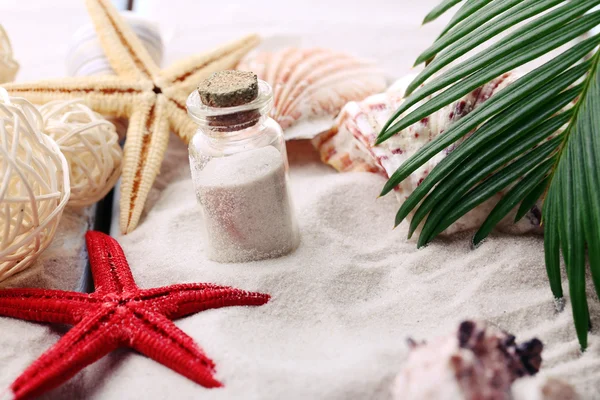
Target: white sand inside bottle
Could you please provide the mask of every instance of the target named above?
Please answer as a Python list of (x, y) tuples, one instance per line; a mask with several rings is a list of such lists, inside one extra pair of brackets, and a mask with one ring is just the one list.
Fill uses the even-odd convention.
[(196, 195), (201, 206), (206, 234), (206, 244), (207, 254), (210, 259), (220, 262), (244, 262), (281, 256), (294, 250), (300, 241), (286, 182), (286, 168), (282, 156), (275, 147), (268, 146), (224, 157), (211, 159), (202, 170), (195, 173)]

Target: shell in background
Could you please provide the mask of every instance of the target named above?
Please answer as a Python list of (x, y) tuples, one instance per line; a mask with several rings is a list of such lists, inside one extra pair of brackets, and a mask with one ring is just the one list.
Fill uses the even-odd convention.
[(325, 49), (315, 48), (306, 49), (296, 48), (288, 48), (275, 52), (258, 52), (250, 55), (238, 65), (238, 69), (255, 72), (259, 78), (269, 83), (273, 89), (274, 105), (270, 115), (283, 127), (287, 139), (311, 138), (331, 128), (335, 122), (335, 118), (347, 102), (361, 100), (368, 96), (383, 91), (387, 86), (384, 74), (374, 63), (356, 58), (350, 55)]
[[(470, 93), (463, 98), (447, 106), (400, 132), (379, 146), (375, 146), (376, 139), (383, 126), (402, 102), (405, 89), (412, 77), (402, 78), (385, 92), (371, 96), (360, 102), (350, 102), (342, 109), (333, 128), (313, 139), (313, 143), (320, 153), (322, 161), (330, 165), (340, 172), (359, 171), (377, 172), (387, 178), (423, 146), (447, 130), (451, 124), (465, 116), (492, 96), (516, 79), (517, 74), (507, 73)], [(439, 153), (399, 184), (394, 192), (402, 203), (425, 178), (433, 168), (463, 140)], [(502, 196), (502, 192), (464, 216), (447, 229), (443, 234), (451, 234), (479, 227)], [(514, 225), (514, 214), (509, 214), (497, 227), (502, 231), (515, 234), (540, 231), (538, 210), (533, 210), (524, 218)]]
[(12, 47), (8, 36), (1, 24), (0, 26), (0, 84), (14, 81), (16, 75), (19, 69), (19, 65), (13, 57)]
[[(69, 76), (115, 75), (102, 48), (93, 24), (89, 23), (76, 30), (71, 39), (66, 62), (67, 71)], [(157, 65), (160, 65), (162, 61), (164, 50), (162, 39), (157, 24), (138, 16), (134, 12), (124, 11), (121, 14), (137, 35), (150, 55)]]

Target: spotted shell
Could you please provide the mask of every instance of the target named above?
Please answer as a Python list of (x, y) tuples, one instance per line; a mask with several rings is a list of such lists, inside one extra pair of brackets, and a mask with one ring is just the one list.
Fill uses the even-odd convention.
[(514, 336), (484, 322), (468, 320), (461, 323), (456, 331), (448, 335), (437, 338), (428, 343), (419, 343), (409, 339), (410, 354), (393, 383), (392, 391), (394, 400), (453, 399), (473, 400), (482, 399), (512, 399), (512, 384), (519, 378), (536, 375), (541, 366), (543, 345), (537, 338), (521, 343), (517, 343)]
[[(341, 172), (360, 171), (374, 172), (388, 178), (405, 162), (422, 147), (446, 131), (455, 122), (467, 115), (516, 79), (518, 75), (514, 73), (507, 73), (497, 78), (400, 132), (380, 145), (375, 147), (376, 139), (384, 125), (403, 101), (406, 87), (412, 79), (411, 75), (399, 80), (386, 91), (369, 97), (361, 101), (350, 102), (343, 107), (333, 128), (315, 137), (313, 143), (320, 153), (322, 161), (330, 165)], [(394, 192), (402, 203), (414, 191), (440, 161), (452, 151), (465, 138), (436, 155), (399, 184)], [(479, 227), (502, 196), (502, 192), (465, 215), (444, 231), (446, 235), (469, 230)], [(513, 214), (508, 215), (497, 227), (502, 231), (514, 234), (541, 231), (539, 210), (535, 208), (515, 225)]]

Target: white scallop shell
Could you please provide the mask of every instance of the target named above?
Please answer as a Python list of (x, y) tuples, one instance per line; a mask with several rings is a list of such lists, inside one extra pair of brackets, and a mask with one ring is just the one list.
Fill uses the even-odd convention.
[(368, 96), (382, 91), (387, 87), (384, 73), (371, 62), (354, 57), (350, 55), (325, 49), (315, 48), (304, 49), (291, 47), (275, 52), (260, 52), (251, 54), (239, 64), (238, 69), (252, 71), (261, 79), (269, 83), (273, 87), (274, 105), (270, 115), (280, 123), (286, 134), (286, 139), (312, 138), (318, 134), (331, 128), (338, 113), (347, 102), (361, 100)]

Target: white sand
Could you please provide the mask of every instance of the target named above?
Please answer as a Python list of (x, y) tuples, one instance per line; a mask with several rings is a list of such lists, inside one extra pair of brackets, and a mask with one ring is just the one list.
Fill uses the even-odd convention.
[(286, 174), (286, 167), (281, 152), (273, 146), (267, 146), (224, 157), (213, 158), (206, 163), (200, 171), (200, 164), (191, 170), (202, 219), (198, 220), (198, 213), (194, 213), (194, 219), (205, 228), (203, 237), (205, 253), (209, 259), (220, 262), (245, 262), (277, 257), (289, 253), (298, 246), (298, 232), (291, 203)]
[[(46, 399), (322, 399), (387, 398), (389, 384), (406, 354), (405, 337), (428, 338), (449, 331), (464, 317), (484, 317), (517, 334), (520, 340), (538, 336), (547, 344), (543, 373), (568, 378), (589, 400), (600, 392), (600, 308), (597, 300), (591, 302), (595, 324), (588, 352), (580, 356), (569, 308), (557, 315), (544, 272), (542, 240), (536, 237), (518, 238), (497, 235), (473, 252), (464, 237), (435, 243), (421, 251), (405, 241), (405, 226), (390, 231), (397, 205), (391, 196), (375, 201), (383, 179), (367, 174), (338, 175), (317, 163), (292, 162), (293, 193), (304, 239), (298, 251), (286, 258), (242, 265), (225, 266), (205, 261), (200, 251), (186, 244), (185, 240), (197, 241), (199, 227), (186, 216), (196, 205), (188, 176), (186, 147), (172, 147), (149, 204), (157, 205), (133, 235), (121, 239), (139, 284), (147, 287), (181, 282), (210, 281), (273, 294), (272, 302), (262, 307), (210, 310), (182, 320), (177, 324), (195, 339), (217, 363), (218, 376), (227, 387), (208, 391), (142, 356), (122, 350), (86, 369), (63, 387), (49, 394)], [(211, 35), (206, 35), (206, 25), (196, 23), (198, 14), (206, 12), (207, 2), (162, 2), (148, 0), (148, 7), (168, 31), (166, 46), (171, 61), (260, 27), (262, 34), (289, 32), (304, 37), (308, 44), (334, 48), (381, 60), (395, 77), (408, 71), (418, 53), (431, 44), (444, 24), (442, 20), (419, 29), (421, 17), (440, 1), (357, 2), (337, 1), (324, 3), (313, 0), (294, 10), (292, 19), (288, 2), (257, 2), (245, 7), (231, 5), (230, 12), (217, 12), (210, 25)], [(39, 79), (39, 65), (59, 77), (65, 59), (43, 41), (32, 51), (31, 27), (45, 28), (50, 15), (62, 21), (43, 33), (64, 42), (85, 17), (85, 6), (64, 0), (57, 3), (35, 2), (45, 12), (31, 13), (28, 6), (7, 7), (6, 26), (23, 67), (19, 80)], [(0, 394), (29, 364), (58, 339), (65, 329), (0, 318)], [(66, 288), (78, 280), (65, 273), (63, 281), (46, 279), (46, 286)], [(336, 19), (335, 29), (316, 19)]]
[[(600, 339), (596, 327), (590, 337), (590, 349), (582, 356), (579, 352), (569, 307), (563, 313), (556, 313), (544, 270), (542, 240), (538, 237), (493, 236), (477, 250), (471, 250), (466, 236), (435, 242), (421, 251), (404, 239), (406, 227), (390, 230), (398, 204), (392, 196), (375, 200), (384, 180), (368, 173), (337, 174), (313, 160), (292, 157), (292, 194), (299, 214), (302, 236), (301, 246), (289, 257), (252, 263), (224, 265), (205, 260), (200, 246), (189, 246), (201, 236), (197, 221), (189, 216), (196, 208), (195, 195), (184, 164), (167, 164), (159, 186), (169, 182), (144, 222), (133, 234), (120, 238), (138, 283), (145, 288), (183, 282), (212, 282), (270, 293), (273, 297), (269, 304), (255, 308), (237, 307), (207, 311), (181, 320), (176, 324), (195, 339), (217, 364), (217, 377), (225, 384), (225, 388), (207, 390), (138, 354), (121, 350), (87, 368), (66, 386), (49, 394), (47, 398), (148, 399), (389, 399), (389, 387), (406, 354), (405, 337), (430, 338), (451, 331), (462, 318), (485, 318), (516, 334), (519, 341), (538, 336), (546, 345), (542, 374), (562, 377), (575, 384), (585, 399), (592, 399), (600, 390)], [(54, 330), (24, 322), (1, 320), (14, 334), (1, 337), (2, 348), (11, 348), (0, 355), (0, 387), (8, 385), (32, 359), (41, 353), (57, 336)], [(593, 321), (600, 321), (599, 302), (591, 301)], [(294, 144), (289, 150), (297, 152), (302, 144)], [(26, 340), (18, 338), (27, 332)]]

